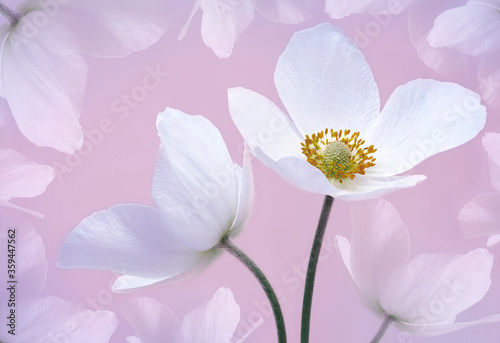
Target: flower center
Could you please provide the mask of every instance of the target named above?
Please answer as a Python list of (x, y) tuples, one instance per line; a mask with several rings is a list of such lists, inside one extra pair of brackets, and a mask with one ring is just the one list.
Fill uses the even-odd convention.
[(307, 157), (308, 162), (323, 172), (326, 177), (331, 181), (335, 180), (342, 183), (343, 179), (348, 178), (352, 180), (358, 174), (365, 175), (365, 169), (374, 166), (375, 157), (369, 156), (378, 150), (372, 145), (363, 148), (365, 141), (359, 138), (359, 132), (355, 132), (350, 135), (350, 130), (345, 130), (335, 131), (327, 129), (311, 136), (306, 135), (305, 140), (301, 145), (303, 154)]

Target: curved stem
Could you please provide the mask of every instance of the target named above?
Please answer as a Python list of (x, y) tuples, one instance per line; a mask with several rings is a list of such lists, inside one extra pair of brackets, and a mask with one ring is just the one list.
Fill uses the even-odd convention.
[(22, 16), (22, 15), (13, 11), (6, 6), (2, 3), (0, 3), (0, 14), (2, 15), (10, 21), (12, 27), (16, 25)]
[(386, 315), (382, 324), (374, 338), (369, 342), (372, 343), (378, 343), (384, 335), (392, 322), (395, 321), (395, 318), (389, 315)]
[(265, 292), (269, 300), (274, 313), (278, 334), (278, 343), (286, 343), (286, 331), (282, 311), (277, 297), (271, 285), (264, 274), (258, 266), (236, 245), (226, 236), (219, 243), (218, 247), (223, 248), (228, 251), (242, 262), (254, 275), (257, 278)]
[(302, 310), (301, 333), (301, 343), (308, 343), (309, 341), (310, 322), (312, 301), (314, 288), (316, 270), (323, 239), (328, 220), (334, 200), (334, 198), (326, 194), (324, 201), (314, 239), (311, 251), (306, 277)]

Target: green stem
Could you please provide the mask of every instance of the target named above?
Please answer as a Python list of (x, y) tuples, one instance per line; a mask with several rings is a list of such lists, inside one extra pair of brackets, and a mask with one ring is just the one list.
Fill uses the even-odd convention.
[(11, 27), (15, 26), (18, 22), (21, 19), (22, 15), (13, 11), (6, 6), (2, 3), (0, 3), (0, 14), (2, 15), (10, 21), (11, 25)]
[(258, 266), (236, 245), (226, 236), (220, 242), (218, 246), (228, 251), (242, 262), (254, 275), (257, 278), (265, 292), (269, 300), (274, 313), (278, 335), (278, 343), (286, 343), (286, 332), (284, 319), (279, 301), (271, 285), (264, 274)]
[(324, 201), (314, 239), (311, 252), (306, 277), (302, 310), (301, 333), (301, 343), (308, 343), (309, 341), (310, 322), (312, 302), (314, 287), (317, 264), (319, 259), (320, 252), (323, 239), (328, 220), (334, 200), (334, 198), (326, 194)]
[(375, 336), (370, 342), (371, 343), (378, 343), (385, 334), (388, 328), (393, 321), (395, 321), (395, 318), (389, 315), (385, 315), (384, 321), (379, 329), (379, 330)]

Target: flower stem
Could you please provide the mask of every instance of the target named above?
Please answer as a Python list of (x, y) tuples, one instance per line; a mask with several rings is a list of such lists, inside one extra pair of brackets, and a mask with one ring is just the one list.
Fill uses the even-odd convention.
[(309, 341), (310, 322), (312, 302), (316, 270), (323, 239), (328, 220), (334, 200), (334, 198), (326, 194), (324, 201), (314, 239), (309, 260), (306, 278), (302, 310), (301, 333), (301, 343), (308, 343)]
[(389, 315), (385, 315), (384, 321), (383, 322), (377, 333), (374, 338), (369, 342), (371, 343), (378, 343), (384, 335), (392, 322), (395, 321), (395, 318)]
[(0, 3), (0, 14), (2, 15), (10, 21), (11, 25), (11, 27), (15, 26), (18, 22), (21, 19), (22, 15), (13, 11), (6, 6), (2, 3)]
[(278, 343), (286, 343), (286, 331), (282, 311), (277, 297), (271, 285), (264, 274), (258, 266), (236, 245), (226, 236), (219, 242), (219, 247), (223, 248), (228, 251), (242, 262), (254, 275), (257, 278), (265, 292), (269, 300), (274, 313), (278, 335)]

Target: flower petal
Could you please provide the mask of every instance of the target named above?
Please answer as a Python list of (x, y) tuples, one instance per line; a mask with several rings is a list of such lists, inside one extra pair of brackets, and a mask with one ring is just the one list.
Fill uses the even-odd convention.
[(497, 38), (500, 34), (500, 8), (498, 2), (484, 1), (470, 1), (464, 6), (456, 7), (443, 12), (434, 20), (434, 25), (428, 36), (428, 40), (431, 46), (436, 47), (441, 47), (446, 46), (469, 55), (476, 56), (500, 49), (500, 44)]
[(478, 74), (480, 92), (483, 99), (490, 108), (496, 111), (500, 110), (500, 66), (498, 62), (500, 59), (500, 50), (495, 53), (487, 54), (481, 59)]
[[(34, 11), (27, 14), (18, 24), (7, 37), (3, 46), (1, 58), (1, 75), (6, 97), (20, 131), (33, 143), (39, 146), (49, 146), (60, 151), (71, 154), (81, 147), (84, 139), (79, 121), (87, 75), (87, 66), (73, 36), (63, 27), (53, 20), (49, 20), (43, 29), (38, 30), (32, 27), (37, 15), (44, 12)], [(28, 31), (29, 27), (36, 31)]]
[(173, 342), (177, 331), (179, 327), (179, 323), (176, 316), (167, 306), (160, 303), (153, 299), (145, 297), (136, 297), (128, 300), (122, 308), (122, 312), (127, 320), (134, 329), (136, 334), (141, 341), (146, 343), (153, 342)]
[(197, 343), (216, 342), (231, 343), (234, 332), (240, 320), (240, 310), (239, 306), (236, 302), (230, 289), (226, 288), (220, 288), (208, 302), (194, 310), (185, 316), (181, 324), (175, 343)]
[(252, 149), (257, 146), (268, 156), (275, 161), (287, 156), (293, 156), (305, 159), (301, 152), (301, 148), (300, 144), (304, 139), (290, 119), (271, 101), (265, 97), (253, 91), (243, 88), (232, 88), (228, 90), (228, 101), (230, 114), (235, 124), (246, 142)]
[(203, 14), (201, 32), (203, 40), (206, 46), (210, 47), (219, 58), (226, 58), (230, 56), (233, 49), (233, 45), (254, 19), (255, 13), (255, 0), (238, 1), (230, 0), (213, 0), (211, 1), (205, 1), (200, 4), (203, 10)]
[(351, 247), (351, 266), (353, 278), (361, 293), (368, 302), (372, 304), (372, 309), (380, 309), (379, 300), (379, 295), (383, 290), (385, 282), (398, 267), (407, 262), (409, 256), (410, 244), (408, 232), (398, 213), (390, 203), (382, 199), (374, 201), (352, 204), (351, 209), (352, 230)]
[(313, 28), (297, 32), (293, 36), (278, 61), (274, 77), (277, 90), (283, 103), (296, 126), (303, 135), (316, 133), (330, 127), (335, 131), (342, 129), (349, 129), (353, 131), (360, 131), (362, 137), (367, 132), (371, 122), (380, 109), (380, 103), (378, 89), (369, 66), (362, 53), (350, 38), (346, 37), (341, 30), (325, 22)]
[(386, 312), (401, 321), (414, 324), (439, 323), (453, 318), (459, 313), (470, 307), (482, 299), (490, 287), (491, 281), (490, 274), (493, 262), (493, 255), (489, 253), (487, 249), (477, 249), (465, 255), (441, 254), (421, 254), (414, 258), (407, 264), (393, 273), (382, 290), (380, 300), (382, 306)]
[(171, 228), (171, 233), (182, 243), (196, 250), (203, 251), (213, 248), (219, 241), (224, 234), (228, 233), (236, 217), (238, 202), (238, 173), (241, 173), (241, 167), (233, 163), (226, 146), (217, 128), (202, 116), (192, 116), (168, 107), (164, 112), (159, 114), (157, 121), (158, 132), (161, 140), (153, 182), (152, 195), (158, 209), (162, 214), (166, 227)]
[(434, 19), (441, 13), (446, 10), (456, 6), (465, 4), (468, 0), (442, 0), (438, 1), (417, 1), (410, 7), (408, 17), (408, 26), (410, 38), (412, 43), (415, 47), (421, 60), (430, 68), (440, 74), (455, 81), (469, 81), (469, 75), (468, 56), (447, 47), (434, 48), (430, 46), (427, 37), (434, 24)]
[(468, 238), (484, 235), (489, 235), (500, 234), (500, 193), (496, 192), (494, 193), (487, 193), (477, 196), (470, 202), (465, 205), (460, 211), (458, 218), (464, 236)]
[(482, 141), (485, 148), (488, 153), (490, 171), (491, 181), (492, 185), (496, 191), (500, 192), (500, 134), (498, 133), (487, 132), (483, 137)]
[(16, 151), (9, 148), (0, 149), (0, 197), (8, 198), (17, 197), (33, 197), (39, 195), (45, 191), (47, 186), (55, 177), (54, 170), (48, 166), (38, 164)]
[(180, 274), (202, 262), (206, 258), (211, 258), (209, 253), (204, 254), (181, 246), (162, 223), (161, 216), (156, 209), (147, 206), (132, 204), (114, 205), (105, 211), (96, 212), (82, 221), (66, 238), (61, 249), (58, 265), (63, 268), (109, 269), (120, 273), (149, 278), (160, 278), (165, 279)]
[(91, 56), (104, 57), (118, 57), (127, 55), (132, 52), (145, 49), (159, 40), (169, 26), (167, 1), (159, 0), (109, 0), (105, 1), (97, 0), (89, 0), (81, 1), (76, 0), (68, 2), (61, 7), (61, 13), (65, 25), (70, 28), (77, 38), (83, 52)]
[(256, 0), (257, 4), (257, 8), (260, 13), (270, 20), (276, 22), (290, 24), (295, 24), (303, 22), (311, 17), (315, 7), (319, 7), (319, 1), (311, 0)]
[(397, 88), (390, 97), (376, 123), (371, 135), (366, 138), (367, 142), (374, 145), (377, 150), (375, 154), (376, 160), (376, 166), (367, 170), (367, 175), (395, 175), (408, 170), (425, 159), (440, 152), (448, 150), (463, 144), (474, 138), (485, 125), (486, 117), (486, 110), (477, 94), (457, 84), (432, 80), (417, 79)]
[(461, 329), (466, 328), (480, 324), (487, 323), (495, 323), (500, 321), (500, 314), (488, 316), (471, 322), (461, 322), (457, 323), (451, 322), (447, 322), (435, 324), (413, 324), (401, 322), (396, 323), (399, 329), (410, 333), (415, 335), (424, 336), (430, 336), (439, 335), (447, 333)]
[(340, 19), (354, 13), (367, 14), (383, 14), (392, 15), (401, 13), (413, 0), (384, 0), (380, 1), (368, 0), (355, 1), (345, 0), (326, 0), (325, 11), (332, 19)]

